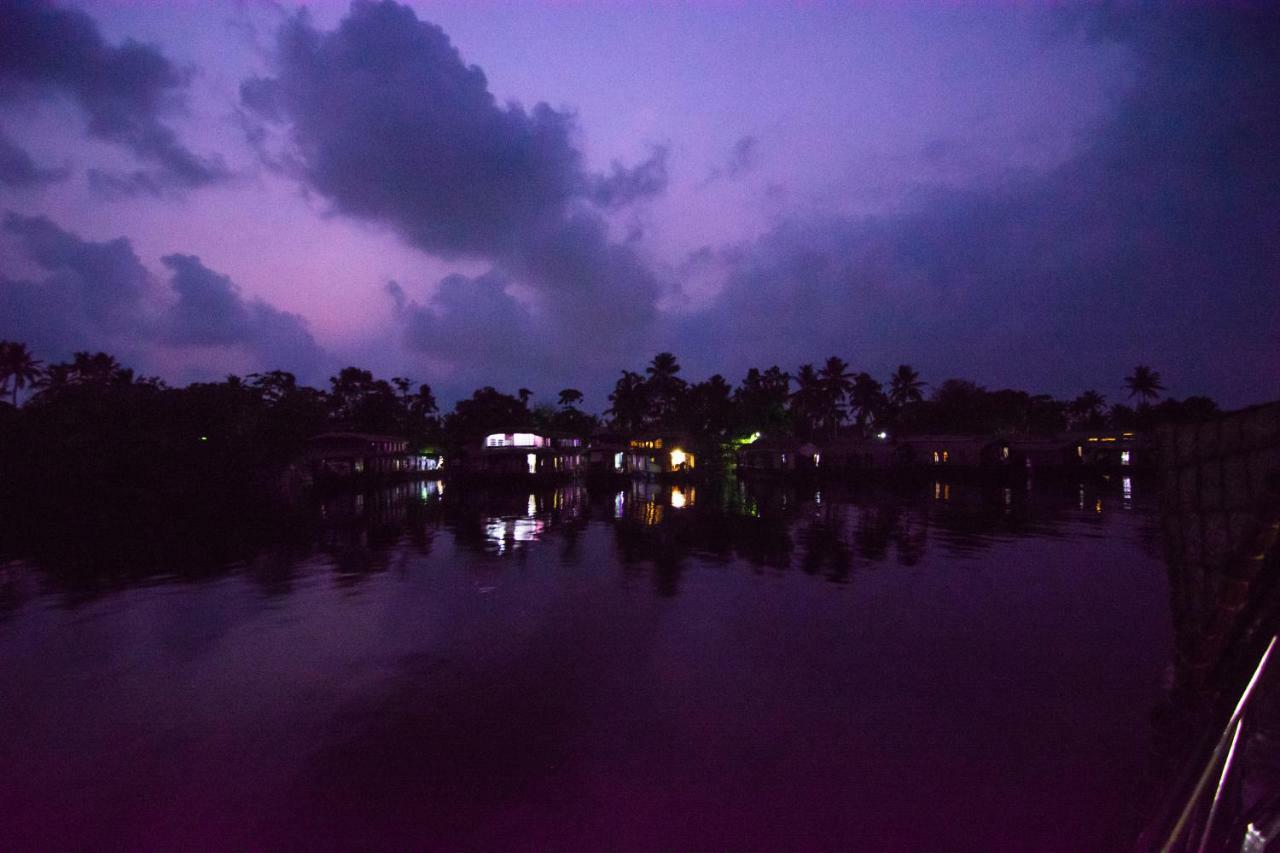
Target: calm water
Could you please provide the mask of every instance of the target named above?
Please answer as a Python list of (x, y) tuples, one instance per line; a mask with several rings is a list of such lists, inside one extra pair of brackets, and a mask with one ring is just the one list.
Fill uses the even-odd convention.
[(1137, 833), (1152, 780), (1152, 719), (1170, 663), (1172, 627), (1152, 495), (1131, 482), (1025, 490), (927, 483), (919, 489), (853, 494), (718, 485), (484, 494), (428, 483), (329, 502), (287, 540), (224, 566), (179, 563), (103, 573), (10, 559), (0, 570), (0, 849), (192, 849), (196, 848), (633, 849), (1120, 849)]

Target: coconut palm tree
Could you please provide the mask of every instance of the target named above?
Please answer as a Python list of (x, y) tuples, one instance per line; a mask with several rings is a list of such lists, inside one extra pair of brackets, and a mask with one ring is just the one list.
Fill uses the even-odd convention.
[(860, 431), (865, 431), (868, 425), (875, 422), (883, 412), (887, 399), (881, 383), (865, 372), (860, 372), (854, 378), (850, 397), (851, 407), (856, 413), (856, 423)]
[(1106, 401), (1105, 397), (1094, 390), (1087, 390), (1068, 404), (1067, 411), (1074, 425), (1079, 426), (1098, 426), (1101, 422)]
[(673, 353), (663, 352), (656, 355), (646, 370), (653, 420), (660, 425), (667, 425), (680, 406), (681, 400), (687, 388), (687, 383), (677, 375), (681, 368)]
[(559, 391), (558, 403), (561, 408), (569, 408), (582, 401), (585, 398), (582, 392), (573, 388), (566, 388)]
[(844, 402), (854, 389), (854, 375), (848, 372), (848, 364), (838, 357), (830, 356), (818, 374), (822, 391), (823, 417), (830, 435), (834, 437), (844, 416)]
[(605, 413), (611, 416), (615, 427), (628, 432), (635, 432), (643, 427), (649, 408), (649, 395), (647, 383), (644, 378), (635, 372), (624, 370), (613, 391), (608, 398), (612, 405)]
[(919, 377), (919, 373), (909, 365), (901, 364), (892, 375), (890, 381), (889, 402), (896, 408), (901, 408), (910, 403), (919, 402), (923, 400), (922, 390), (925, 384)]
[(16, 409), (19, 390), (38, 382), (43, 372), (41, 368), (42, 362), (34, 358), (24, 343), (0, 341), (0, 385), (11, 383), (12, 403)]
[(812, 433), (825, 414), (825, 393), (821, 377), (812, 364), (803, 364), (794, 378), (798, 388), (791, 396), (791, 411), (796, 421), (804, 427), (807, 432)]
[(1129, 397), (1139, 396), (1142, 403), (1146, 403), (1150, 399), (1157, 399), (1165, 388), (1161, 383), (1161, 375), (1146, 365), (1137, 365), (1134, 370), (1132, 375), (1125, 377), (1125, 382), (1130, 391)]

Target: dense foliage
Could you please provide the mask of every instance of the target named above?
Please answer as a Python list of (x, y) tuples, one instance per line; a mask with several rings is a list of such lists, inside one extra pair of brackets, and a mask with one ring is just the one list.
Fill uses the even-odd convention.
[(300, 385), (292, 374), (280, 370), (173, 388), (156, 378), (139, 377), (108, 354), (79, 352), (68, 362), (43, 365), (21, 344), (0, 341), (0, 463), (5, 491), (29, 504), (65, 500), (69, 492), (86, 501), (102, 490), (136, 501), (215, 500), (268, 490), (313, 435), (338, 429), (406, 436), (414, 448), (461, 446), (491, 432), (524, 429), (586, 437), (603, 428), (622, 434), (681, 432), (706, 448), (759, 433), (819, 438), (892, 431), (968, 433), (1050, 433), (1072, 428), (1146, 428), (1161, 420), (1197, 419), (1214, 413), (1215, 403), (1200, 397), (1151, 403), (1164, 390), (1158, 373), (1141, 365), (1126, 380), (1139, 405), (1112, 404), (1093, 390), (1066, 401), (1016, 390), (989, 390), (967, 380), (949, 379), (930, 389), (908, 364), (898, 367), (886, 384), (832, 356), (820, 367), (802, 365), (794, 376), (775, 366), (750, 370), (736, 388), (718, 374), (700, 382), (687, 382), (675, 355), (660, 352), (642, 372), (621, 371), (603, 420), (579, 409), (584, 394), (570, 387), (559, 391), (556, 405), (529, 406), (533, 393), (523, 388), (513, 395), (482, 387), (441, 418), (431, 387), (398, 376), (386, 381), (354, 366), (341, 370), (324, 390)]

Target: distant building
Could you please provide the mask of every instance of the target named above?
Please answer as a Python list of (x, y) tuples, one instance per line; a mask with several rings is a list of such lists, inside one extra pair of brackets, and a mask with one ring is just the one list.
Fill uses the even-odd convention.
[(459, 472), (491, 476), (523, 477), (534, 476), (575, 476), (584, 469), (585, 462), (581, 439), (570, 436), (550, 436), (527, 432), (514, 432), (490, 433), (475, 447), (467, 448), (459, 458), (457, 468)]
[(884, 438), (864, 438), (846, 437), (834, 439), (823, 444), (820, 449), (819, 466), (824, 473), (832, 473), (842, 471), (873, 470), (882, 470), (900, 466), (905, 464), (904, 454), (897, 445)]
[(408, 440), (397, 436), (348, 432), (334, 432), (317, 435), (308, 441), (305, 457), (316, 480), (329, 480), (356, 477), (387, 477), (405, 473), (415, 469), (418, 462), (408, 454)]
[(898, 438), (895, 443), (900, 462), (904, 464), (927, 468), (972, 468), (1005, 466), (1009, 463), (1010, 449), (1007, 442), (979, 436), (953, 435), (917, 435)]
[(601, 432), (592, 436), (588, 444), (586, 455), (587, 472), (595, 476), (618, 476), (627, 474), (627, 458), (630, 447), (626, 439), (614, 433)]
[(690, 449), (691, 443), (688, 436), (670, 434), (641, 436), (630, 439), (623, 460), (627, 473), (654, 476), (681, 476), (693, 474), (697, 463), (696, 454)]
[(1063, 469), (1082, 465), (1084, 461), (1080, 443), (1070, 436), (1052, 436), (1050, 437), (1013, 437), (1004, 442), (1009, 454), (1008, 463), (1012, 469), (1025, 469), (1030, 471)]
[(823, 452), (814, 443), (792, 438), (762, 438), (741, 447), (735, 455), (739, 472), (745, 474), (791, 474), (815, 471), (823, 461)]
[(1131, 431), (1087, 431), (1071, 434), (1077, 447), (1079, 457), (1085, 465), (1102, 468), (1123, 468), (1150, 467), (1154, 465), (1154, 448), (1148, 436)]

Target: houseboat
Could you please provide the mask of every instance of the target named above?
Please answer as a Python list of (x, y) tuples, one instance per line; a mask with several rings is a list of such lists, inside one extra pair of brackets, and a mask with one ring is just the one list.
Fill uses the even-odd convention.
[(331, 432), (315, 436), (308, 441), (304, 459), (316, 483), (386, 479), (406, 475), (415, 470), (420, 463), (416, 454), (410, 454), (408, 440), (397, 436), (349, 432)]
[(543, 435), (529, 432), (514, 431), (489, 434), (476, 444), (464, 449), (450, 465), (450, 474), (519, 479), (531, 477), (568, 479), (577, 476), (586, 468), (581, 438)]
[(1151, 468), (1155, 467), (1154, 446), (1147, 435), (1130, 431), (1092, 431), (1071, 434), (1079, 449), (1079, 456), (1086, 466), (1101, 469)]
[(690, 449), (691, 443), (686, 435), (651, 435), (630, 438), (623, 459), (626, 473), (635, 475), (668, 478), (682, 478), (691, 476), (695, 473), (697, 462), (696, 454)]
[(740, 475), (764, 477), (813, 474), (824, 459), (819, 447), (811, 442), (793, 438), (762, 438), (741, 447), (736, 453), (737, 470)]
[(845, 472), (884, 470), (901, 467), (906, 464), (905, 453), (894, 443), (890, 442), (887, 437), (879, 438), (843, 437), (824, 442), (820, 448), (818, 464), (824, 475)]
[(1084, 462), (1082, 445), (1073, 438), (1065, 436), (1051, 436), (1047, 437), (1011, 437), (1004, 443), (1009, 452), (1008, 462), (1011, 470), (1022, 470), (1033, 472), (1061, 471), (1081, 466)]

